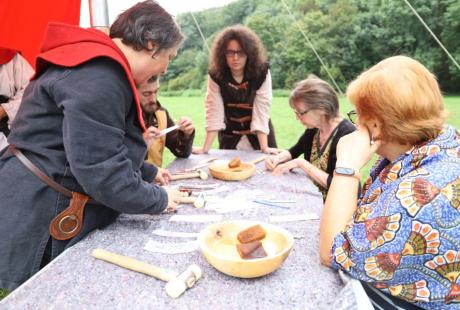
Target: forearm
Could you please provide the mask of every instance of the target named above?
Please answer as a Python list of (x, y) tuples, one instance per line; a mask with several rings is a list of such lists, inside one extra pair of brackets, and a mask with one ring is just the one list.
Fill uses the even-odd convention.
[(278, 157), (277, 158), (279, 163), (282, 163), (288, 161), (292, 159), (291, 153), (289, 151), (285, 150), (282, 151), (282, 152), (274, 156)]
[(329, 174), (322, 170), (318, 168), (309, 162), (305, 160), (299, 160), (298, 166), (312, 179), (317, 183), (321, 185), (323, 188), (327, 188), (327, 181)]
[(207, 131), (206, 134), (205, 140), (203, 148), (203, 152), (206, 153), (209, 151), (213, 143), (215, 138), (217, 135), (218, 131)]
[(176, 157), (185, 158), (191, 155), (193, 143), (195, 132), (194, 130), (192, 134), (188, 135), (181, 131), (174, 131), (167, 134), (166, 142), (166, 146)]
[(268, 140), (267, 135), (262, 132), (258, 131), (256, 132), (259, 144), (262, 151), (266, 150), (268, 147)]
[(349, 176), (335, 175), (332, 180), (325, 203), (320, 225), (320, 258), (322, 263), (326, 265), (331, 265), (330, 254), (334, 238), (337, 234), (344, 230), (346, 226), (350, 221), (357, 207), (359, 179)]

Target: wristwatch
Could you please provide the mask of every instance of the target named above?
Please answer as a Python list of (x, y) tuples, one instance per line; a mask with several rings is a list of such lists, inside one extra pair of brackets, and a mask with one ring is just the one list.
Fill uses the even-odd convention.
[(360, 171), (354, 171), (356, 170), (352, 168), (340, 167), (336, 167), (334, 171), (334, 175), (339, 175), (353, 177), (357, 179), (359, 180), (357, 181), (361, 181), (361, 176), (359, 172)]

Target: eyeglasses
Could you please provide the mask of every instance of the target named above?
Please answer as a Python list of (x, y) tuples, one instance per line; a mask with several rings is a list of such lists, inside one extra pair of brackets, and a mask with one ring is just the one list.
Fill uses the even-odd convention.
[(237, 58), (245, 57), (246, 55), (246, 53), (242, 50), (226, 50), (225, 52), (225, 56), (229, 58), (231, 58), (237, 56), (239, 57)]
[(352, 110), (348, 112), (347, 115), (351, 123), (356, 124), (358, 117), (357, 112), (354, 110)]
[(296, 114), (296, 116), (300, 118), (301, 117), (311, 111), (313, 109), (307, 109), (307, 110), (300, 112), (299, 112), (295, 110), (294, 109), (294, 113)]

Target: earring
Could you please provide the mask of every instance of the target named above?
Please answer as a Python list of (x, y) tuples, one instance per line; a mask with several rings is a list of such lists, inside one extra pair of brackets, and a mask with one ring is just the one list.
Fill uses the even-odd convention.
[(372, 145), (376, 142), (375, 141), (373, 137), (371, 133), (370, 141), (370, 145)]

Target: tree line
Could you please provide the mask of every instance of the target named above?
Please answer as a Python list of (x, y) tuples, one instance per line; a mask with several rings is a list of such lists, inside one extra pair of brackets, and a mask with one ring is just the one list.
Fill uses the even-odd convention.
[[(332, 83), (331, 79), (301, 32), (299, 25), (324, 62), (329, 72), (341, 90), (345, 91), (346, 85), (361, 72), (384, 58), (394, 55), (403, 54), (419, 60), (436, 75), (443, 91), (447, 93), (460, 93), (460, 71), (442, 50), (403, 0), (286, 0), (282, 1), (264, 0), (239, 0), (222, 7), (193, 13), (206, 39), (206, 43), (210, 47), (215, 36), (223, 27), (239, 23), (248, 26), (258, 34), (267, 49), (272, 75), (273, 89), (291, 89), (296, 82), (305, 78), (310, 74), (314, 74)], [(187, 38), (178, 56), (171, 64), (163, 81), (163, 91), (178, 91), (186, 89), (205, 89), (208, 66), (208, 52), (193, 19), (191, 13), (179, 15), (177, 19)], [(460, 0), (409, 0), (413, 7), (458, 62), (460, 61)], [(286, 6), (290, 9), (292, 15), (287, 11)]]

